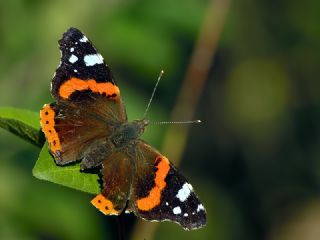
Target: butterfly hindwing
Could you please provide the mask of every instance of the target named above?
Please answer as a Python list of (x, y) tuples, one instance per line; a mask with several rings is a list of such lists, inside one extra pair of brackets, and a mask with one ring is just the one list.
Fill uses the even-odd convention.
[(138, 157), (138, 161), (145, 164), (138, 165), (136, 174), (133, 180), (133, 194), (131, 197), (131, 207), (135, 212), (136, 214), (144, 219), (152, 221), (154, 220), (159, 221), (169, 220), (177, 223), (187, 230), (199, 228), (206, 224), (206, 212), (203, 206), (194, 192), (192, 187), (187, 181), (175, 168), (170, 161), (149, 145), (141, 141), (138, 145), (137, 151)]
[[(54, 104), (45, 104), (40, 113), (42, 130), (45, 134), (47, 140), (49, 144), (50, 151), (58, 164), (63, 165), (83, 158), (86, 151), (90, 146), (87, 142), (96, 142), (104, 138), (105, 134), (109, 134), (112, 129), (101, 120), (98, 116), (102, 117), (97, 110), (93, 116), (86, 108), (76, 108), (69, 104), (64, 104), (62, 103), (58, 104), (52, 103)], [(89, 132), (88, 129), (92, 129)]]
[(119, 215), (125, 209), (129, 196), (131, 187), (131, 183), (133, 170), (128, 156), (124, 152), (118, 151), (114, 151), (113, 153), (106, 157), (102, 164), (101, 174), (103, 181), (103, 188), (101, 194), (97, 195), (91, 202), (96, 208), (106, 215)]

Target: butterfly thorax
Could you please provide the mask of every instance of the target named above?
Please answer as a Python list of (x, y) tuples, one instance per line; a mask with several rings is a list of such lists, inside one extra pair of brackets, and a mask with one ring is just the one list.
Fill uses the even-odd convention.
[(115, 147), (120, 148), (125, 146), (129, 144), (137, 139), (143, 134), (145, 127), (149, 124), (149, 120), (143, 119), (141, 120), (135, 120), (131, 122), (127, 122), (122, 124), (118, 129), (110, 138)]

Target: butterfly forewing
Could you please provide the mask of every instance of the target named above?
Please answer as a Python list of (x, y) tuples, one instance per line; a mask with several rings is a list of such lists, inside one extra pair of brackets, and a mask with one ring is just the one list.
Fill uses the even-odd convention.
[[(116, 89), (114, 80), (111, 72), (109, 68), (105, 63), (103, 57), (97, 51), (89, 39), (77, 29), (71, 28), (64, 33), (62, 38), (59, 42), (59, 46), (61, 53), (61, 62), (52, 81), (52, 93), (57, 99), (61, 98), (65, 98), (67, 94), (63, 95), (63, 88), (61, 88), (68, 80), (71, 86), (70, 79), (79, 79), (85, 81), (92, 80), (96, 83), (109, 83), (110, 88)], [(76, 87), (86, 87), (85, 82), (73, 80), (74, 85), (79, 85)]]
[(144, 219), (152, 221), (161, 221), (168, 220), (176, 222), (186, 229), (195, 229), (204, 226), (206, 223), (206, 212), (194, 191), (192, 186), (187, 181), (175, 168), (166, 157), (162, 156), (159, 152), (147, 144), (141, 141), (137, 147), (138, 157), (137, 161), (139, 162), (133, 182), (133, 194), (131, 197), (131, 208), (133, 208), (136, 214)]
[(52, 87), (51, 92), (58, 102), (53, 105), (46, 104), (40, 113), (42, 129), (49, 143), (50, 151), (54, 156), (57, 163), (62, 164), (78, 160), (85, 156), (87, 150), (91, 150), (91, 145), (100, 141), (100, 138), (107, 138), (116, 126), (127, 121), (125, 109), (120, 96), (120, 91), (115, 82), (108, 66), (106, 66), (102, 57), (96, 50), (88, 38), (78, 30), (74, 28), (70, 28), (63, 36), (59, 43), (61, 54), (61, 62), (52, 81)]

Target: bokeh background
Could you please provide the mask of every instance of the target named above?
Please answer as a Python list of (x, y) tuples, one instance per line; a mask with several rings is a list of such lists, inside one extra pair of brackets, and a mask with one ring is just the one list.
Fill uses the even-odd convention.
[[(121, 1), (76, 1), (0, 0), (0, 105), (27, 109), (37, 111), (46, 103), (53, 101), (49, 92), (49, 83), (60, 58), (57, 43), (63, 32), (71, 26), (77, 27), (87, 34), (105, 58), (121, 88), (130, 119), (141, 118), (159, 71), (164, 68), (165, 74), (157, 91), (149, 116), (153, 120), (191, 120), (185, 118), (201, 119), (203, 124), (164, 126), (150, 126), (143, 137), (159, 149), (172, 149), (163, 153), (179, 165), (180, 170), (193, 185), (208, 211), (208, 226), (188, 233), (175, 224), (166, 222), (156, 225), (136, 224), (136, 217), (130, 216), (122, 221), (126, 238), (147, 239), (189, 239), (245, 240), (266, 239), (271, 240), (320, 239), (320, 198), (319, 194), (320, 174), (320, 84), (318, 75), (320, 68), (320, 2), (315, 0), (301, 1), (224, 0), (146, 1), (141, 0)], [(89, 204), (90, 195), (36, 179), (31, 174), (40, 149), (0, 129), (0, 239), (116, 239), (118, 235), (116, 218), (103, 216)], [(167, 133), (179, 131), (173, 142)], [(176, 143), (182, 150), (181, 155), (174, 152)], [(198, 66), (199, 74), (193, 69)], [(195, 97), (192, 88), (197, 89)], [(180, 102), (185, 99), (186, 105)]]

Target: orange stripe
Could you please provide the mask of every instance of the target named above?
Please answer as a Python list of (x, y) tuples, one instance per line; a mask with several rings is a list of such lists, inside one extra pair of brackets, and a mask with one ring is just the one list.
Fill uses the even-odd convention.
[(68, 99), (73, 92), (78, 91), (90, 90), (95, 93), (110, 95), (110, 99), (115, 99), (120, 95), (120, 91), (118, 87), (112, 83), (111, 82), (107, 82), (99, 83), (97, 82), (93, 79), (84, 80), (76, 78), (71, 78), (62, 84), (59, 89), (59, 96), (60, 96), (65, 99)]
[(99, 210), (106, 215), (119, 215), (119, 211), (115, 210), (112, 202), (106, 198), (101, 194), (98, 194), (93, 200), (92, 198), (91, 204), (93, 205)]
[(157, 166), (156, 176), (154, 181), (156, 186), (152, 188), (147, 197), (140, 199), (136, 201), (138, 209), (144, 211), (148, 211), (157, 206), (160, 204), (161, 192), (166, 186), (166, 184), (165, 179), (170, 169), (170, 165), (168, 159), (162, 156), (158, 156), (160, 157), (157, 157), (155, 162), (157, 162), (160, 158), (160, 160)]
[(61, 151), (61, 147), (59, 137), (54, 127), (55, 125), (55, 114), (54, 110), (50, 107), (50, 104), (45, 104), (43, 108), (40, 111), (40, 119), (41, 117), (40, 123), (43, 131), (49, 143), (50, 149), (55, 155), (56, 151)]

